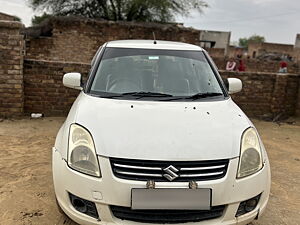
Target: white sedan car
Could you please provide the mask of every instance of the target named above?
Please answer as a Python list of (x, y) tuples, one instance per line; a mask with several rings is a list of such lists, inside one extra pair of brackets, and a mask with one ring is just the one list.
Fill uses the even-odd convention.
[(87, 82), (83, 85), (80, 73), (69, 73), (64, 75), (63, 82), (65, 86), (81, 90), (57, 136), (53, 151), (53, 175), (55, 191), (58, 205), (70, 218), (80, 224), (106, 225), (111, 224), (146, 224), (229, 225), (246, 224), (260, 217), (266, 208), (270, 190), (270, 165), (265, 148), (254, 126), (229, 95), (243, 89), (240, 79), (230, 78), (223, 82), (214, 64), (206, 51), (198, 46), (176, 42), (141, 40), (110, 41), (100, 47), (92, 62), (92, 66)]

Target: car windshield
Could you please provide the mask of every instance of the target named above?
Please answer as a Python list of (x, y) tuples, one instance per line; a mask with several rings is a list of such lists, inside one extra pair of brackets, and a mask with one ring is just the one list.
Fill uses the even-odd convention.
[(106, 48), (101, 60), (99, 64), (90, 89), (90, 93), (101, 97), (124, 98), (136, 98), (134, 99), (148, 98), (161, 100), (205, 98), (209, 97), (224, 96), (219, 83), (211, 67), (202, 51), (170, 50), (123, 48)]

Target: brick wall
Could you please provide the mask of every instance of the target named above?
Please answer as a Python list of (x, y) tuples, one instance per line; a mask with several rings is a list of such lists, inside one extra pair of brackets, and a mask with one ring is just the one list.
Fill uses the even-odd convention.
[[(292, 75), (283, 76), (286, 81), (285, 80), (286, 85), (279, 85), (281, 92), (277, 98), (281, 98), (283, 103), (278, 104), (276, 103), (272, 105), (279, 105), (282, 107), (277, 111), (283, 112), (283, 114), (291, 115), (295, 115), (300, 106), (298, 103), (298, 99), (300, 95), (299, 89), (300, 87), (300, 76), (298, 75), (294, 75), (290, 74)], [(277, 77), (282, 77), (282, 75), (277, 75)], [(273, 95), (274, 97), (275, 95), (275, 91)]]
[[(131, 22), (123, 22), (103, 21), (70, 17), (55, 17), (38, 27), (30, 27), (23, 30), (26, 35), (26, 58), (30, 59), (56, 61), (77, 62), (89, 63), (100, 45), (110, 40), (129, 39), (153, 39), (153, 33), (155, 31), (156, 39), (187, 42), (193, 44), (200, 45), (199, 36), (201, 31), (176, 24), (135, 23)], [(247, 71), (254, 72), (278, 72), (279, 68), (279, 62), (263, 60), (252, 59), (250, 60), (245, 60)], [(220, 69), (225, 69), (227, 58), (224, 59), (225, 49), (215, 48), (207, 49), (210, 54), (216, 61), (216, 63)], [(288, 69), (290, 73), (299, 73), (299, 64), (290, 63)], [(243, 53), (243, 49), (235, 49), (234, 54)], [(277, 47), (284, 49), (284, 45), (277, 45)], [(231, 47), (229, 53), (233, 54), (233, 48)]]
[(16, 21), (18, 19), (14, 16), (13, 16), (3, 13), (0, 12), (0, 20), (12, 21)]
[(47, 61), (25, 60), (24, 63), (24, 74), (27, 74), (24, 77), (24, 111), (26, 114), (35, 113), (43, 113), (48, 116), (66, 115), (79, 92), (78, 90), (68, 88), (64, 87), (62, 83), (62, 79), (64, 74), (70, 72), (80, 72), (83, 76), (84, 81), (87, 76), (90, 66), (89, 64), (75, 63), (63, 63), (59, 62)]
[(298, 116), (300, 116), (300, 86), (299, 84), (298, 93), (297, 106), (295, 115)]
[[(266, 42), (262, 43), (249, 42), (248, 48), (248, 52), (249, 56), (253, 58), (253, 56), (257, 57), (265, 53), (274, 53), (278, 54), (285, 55), (293, 56), (294, 46), (292, 45), (287, 44), (269, 43)], [(255, 51), (255, 55), (254, 53)]]
[[(281, 62), (275, 61), (262, 60), (254, 59), (243, 59), (243, 61), (246, 67), (246, 71), (249, 72), (264, 72), (277, 73), (279, 70), (280, 65), (278, 64)], [(227, 61), (228, 61), (228, 58), (213, 57), (214, 61), (220, 70), (225, 70)], [(298, 74), (300, 73), (300, 69), (299, 64), (291, 62), (289, 62), (288, 65), (288, 72), (291, 73)]]
[(130, 22), (96, 21), (97, 20), (64, 17), (51, 19), (40, 27), (33, 28), (29, 28), (24, 31), (27, 37), (26, 44), (26, 58), (29, 59), (46, 60), (59, 61), (80, 62), (89, 63), (100, 45), (111, 40), (134, 39), (153, 39), (153, 32), (154, 32), (157, 40), (165, 40), (185, 42), (195, 44), (199, 44), (199, 30), (188, 28), (175, 24), (136, 23)]
[(20, 34), (20, 30), (23, 26), (20, 22), (6, 21), (0, 21), (0, 116), (5, 117), (15, 115), (21, 115), (23, 111), (23, 60), (22, 53), (24, 46), (23, 36)]
[(225, 54), (225, 49), (223, 48), (208, 48), (206, 49), (209, 54), (212, 58), (224, 58)]
[(237, 56), (241, 56), (245, 54), (246, 52), (247, 54), (247, 50), (243, 48), (234, 46), (229, 46), (228, 51), (226, 56), (229, 58), (236, 58)]
[[(46, 25), (27, 33), (27, 54), (24, 61), (22, 55), (24, 48), (24, 40), (19, 30), (24, 26), (20, 23), (11, 21), (0, 21), (0, 117), (19, 115), (26, 113), (38, 112), (43, 113), (47, 116), (54, 115), (66, 115), (79, 92), (62, 86), (62, 76), (68, 72), (81, 72), (85, 79), (90, 67), (89, 63), (99, 45), (109, 40), (135, 38), (152, 39), (152, 32), (155, 32), (157, 39), (161, 39), (186, 42), (196, 44), (199, 39), (199, 31), (193, 29), (185, 28), (175, 24), (169, 24), (119, 23), (106, 21), (55, 19)], [(243, 81), (244, 87), (243, 92), (233, 95), (233, 98), (242, 109), (250, 116), (259, 116), (268, 114), (272, 117), (294, 115), (297, 111), (300, 115), (300, 94), (299, 75), (270, 73), (266, 72), (278, 72), (278, 62), (248, 60), (246, 65), (248, 72), (241, 73), (221, 71), (222, 77), (238, 77)], [(216, 62), (220, 69), (225, 68), (226, 60), (216, 57)], [(288, 65), (289, 72), (299, 73), (298, 65)], [(268, 71), (262, 73), (256, 71)]]
[(294, 52), (293, 57), (296, 63), (297, 62), (299, 65), (300, 63), (300, 48), (294, 48)]
[(299, 93), (300, 81), (300, 76), (292, 74), (261, 73), (241, 72), (242, 73), (224, 71), (220, 71), (223, 78), (233, 77), (241, 79), (243, 83), (243, 90), (240, 92), (232, 95), (232, 97), (237, 104), (250, 116), (260, 117), (265, 116), (272, 118), (278, 117), (283, 118), (290, 116), (295, 115), (296, 111), (299, 106), (297, 102)]
[[(24, 67), (24, 72), (26, 75), (24, 80), (25, 88), (25, 113), (38, 112), (43, 113), (48, 116), (53, 115), (66, 115), (79, 92), (79, 91), (67, 88), (62, 85), (62, 78), (64, 73), (71, 72), (81, 72), (85, 78), (90, 67), (89, 64), (69, 63), (54, 62), (48, 61), (25, 60)], [(235, 77), (240, 78), (243, 82), (244, 86), (242, 92), (232, 95), (235, 102), (250, 116), (259, 117), (263, 115), (267, 115), (272, 118), (279, 115), (282, 117), (294, 115), (296, 110), (300, 76), (296, 75), (279, 75), (272, 73), (240, 73), (221, 71), (222, 78)]]

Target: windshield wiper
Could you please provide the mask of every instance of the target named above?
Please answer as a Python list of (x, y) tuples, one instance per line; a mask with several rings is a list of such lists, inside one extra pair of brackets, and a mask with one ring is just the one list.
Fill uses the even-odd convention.
[[(109, 94), (107, 95), (100, 95), (102, 98), (113, 98), (111, 99), (115, 98), (119, 98), (123, 96), (120, 94)], [(93, 96), (98, 97), (100, 96), (95, 94), (90, 94)]]
[(198, 93), (191, 96), (185, 97), (185, 99), (193, 99), (193, 100), (197, 99), (211, 97), (224, 95), (222, 93), (212, 92), (207, 92), (205, 93)]
[(137, 92), (130, 92), (122, 93), (118, 94), (114, 93), (107, 95), (101, 97), (108, 98), (121, 98), (125, 96), (130, 96), (137, 97), (137, 99), (145, 97), (162, 97), (161, 101), (170, 101), (184, 99), (189, 99), (194, 100), (198, 99), (203, 98), (218, 96), (222, 96), (224, 94), (215, 92), (198, 93), (190, 96), (174, 96), (170, 94), (169, 94), (154, 92), (139, 91)]
[(153, 92), (148, 92), (141, 91), (137, 92), (129, 92), (121, 94), (121, 95), (125, 96), (128, 95), (140, 97), (173, 97), (173, 95), (161, 93)]

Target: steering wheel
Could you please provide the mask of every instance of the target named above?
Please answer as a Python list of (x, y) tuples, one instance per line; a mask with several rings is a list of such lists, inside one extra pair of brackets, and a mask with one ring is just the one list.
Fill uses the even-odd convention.
[(128, 92), (140, 90), (141, 88), (140, 84), (139, 84), (131, 79), (127, 78), (117, 78), (119, 79), (115, 79), (108, 83), (107, 87), (107, 91), (112, 92), (117, 92), (115, 93), (124, 92)]

